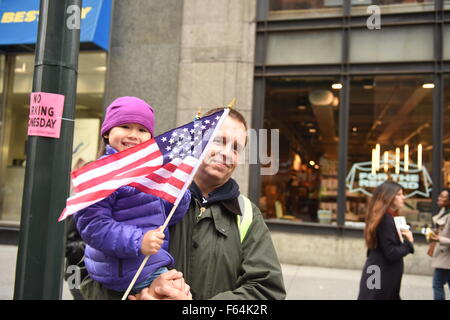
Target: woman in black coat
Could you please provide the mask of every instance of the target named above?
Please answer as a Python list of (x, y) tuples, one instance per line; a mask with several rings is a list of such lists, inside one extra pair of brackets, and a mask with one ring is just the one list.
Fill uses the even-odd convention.
[(366, 262), (364, 266), (360, 283), (360, 288), (358, 300), (400, 300), (400, 289), (404, 266), (403, 263), (403, 257), (410, 253), (414, 253), (413, 238), (411, 231), (407, 230), (398, 230), (395, 225), (394, 220), (398, 210), (404, 205), (404, 198), (402, 187), (396, 183), (391, 181), (387, 181), (376, 188), (369, 203), (366, 218), (366, 225), (364, 233), (366, 245), (368, 249)]

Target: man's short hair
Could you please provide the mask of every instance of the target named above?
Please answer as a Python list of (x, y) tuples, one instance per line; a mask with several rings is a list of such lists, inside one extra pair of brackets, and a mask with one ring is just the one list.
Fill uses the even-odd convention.
[[(240, 112), (233, 108), (231, 108), (230, 107), (228, 116), (235, 120), (239, 121), (240, 122), (244, 125), (245, 129), (246, 133), (248, 129), (246, 120), (245, 119), (245, 118)], [(206, 112), (203, 116), (207, 116), (222, 110), (225, 109), (222, 107), (217, 107)], [(247, 145), (248, 139), (248, 135), (246, 134), (245, 146)]]
[[(248, 130), (247, 123), (244, 116), (238, 111), (235, 109), (231, 108), (228, 110), (230, 110), (228, 115), (232, 118), (242, 123), (247, 131), (247, 128)], [(223, 110), (223, 108), (222, 107), (218, 107), (210, 110), (205, 113), (204, 116), (207, 116), (219, 111)]]

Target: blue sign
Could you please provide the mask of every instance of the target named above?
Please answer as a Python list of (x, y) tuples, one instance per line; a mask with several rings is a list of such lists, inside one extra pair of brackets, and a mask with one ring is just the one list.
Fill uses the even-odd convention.
[[(13, 45), (26, 45), (35, 44), (37, 39), (40, 0), (0, 0), (0, 46)], [(111, 6), (111, 0), (83, 0), (81, 15), (80, 43), (94, 43), (107, 52), (109, 45), (109, 37)]]

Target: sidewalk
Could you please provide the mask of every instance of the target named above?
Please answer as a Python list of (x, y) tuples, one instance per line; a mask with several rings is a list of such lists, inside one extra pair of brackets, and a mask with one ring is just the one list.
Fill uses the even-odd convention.
[[(359, 290), (359, 283), (361, 275), (361, 270), (355, 270), (339, 269), (292, 265), (282, 264), (284, 280), (287, 292), (287, 299), (292, 300), (356, 300)], [(403, 300), (433, 300), (432, 285), (432, 277), (428, 276), (412, 275), (404, 274), (402, 280), (402, 286), (400, 295)], [(449, 300), (450, 293), (447, 287), (446, 292), (446, 296)]]
[[(361, 274), (361, 270), (350, 270), (303, 266), (282, 264), (284, 280), (287, 292), (287, 299), (292, 300), (355, 300), (357, 296), (359, 287), (359, 281)], [(17, 255), (17, 246), (0, 245), (0, 300), (8, 300), (13, 298), (15, 274), (15, 266)], [(431, 285), (432, 281), (430, 276), (403, 275), (401, 297), (405, 300), (432, 300), (432, 290)], [(65, 282), (64, 281), (63, 296), (63, 300), (71, 300), (72, 297)], [(446, 288), (447, 300), (450, 296), (448, 288)]]

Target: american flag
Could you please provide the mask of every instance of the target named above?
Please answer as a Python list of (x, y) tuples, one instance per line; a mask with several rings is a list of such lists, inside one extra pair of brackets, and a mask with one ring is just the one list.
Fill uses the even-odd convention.
[(127, 185), (134, 187), (144, 192), (163, 198), (177, 206), (182, 197), (192, 180), (199, 165), (206, 154), (208, 146), (216, 134), (221, 124), (228, 114), (229, 109), (224, 109), (220, 111), (167, 132), (136, 146), (100, 159), (72, 172), (72, 181), (75, 194), (67, 199), (66, 207), (57, 221), (62, 221), (68, 216), (93, 204), (105, 198), (121, 187)]

